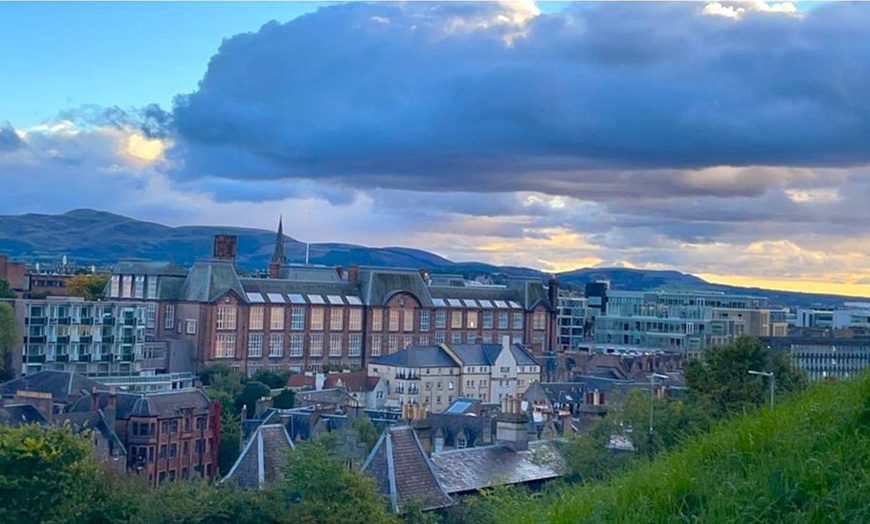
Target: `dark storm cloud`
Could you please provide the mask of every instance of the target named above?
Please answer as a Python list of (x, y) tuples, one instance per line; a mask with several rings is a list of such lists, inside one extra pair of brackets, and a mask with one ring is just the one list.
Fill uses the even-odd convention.
[(865, 45), (870, 25), (870, 10), (860, 5), (831, 5), (799, 17), (750, 11), (741, 21), (701, 14), (700, 4), (607, 4), (534, 17), (522, 25), (494, 23), (498, 16), (517, 13), (497, 4), (357, 4), (328, 7), (285, 24), (269, 23), (256, 33), (238, 35), (224, 42), (196, 92), (178, 98), (173, 112), (175, 179), (210, 177), (246, 180), (310, 178), (335, 180), (359, 188), (379, 187), (433, 191), (497, 192), (531, 190), (595, 199), (656, 195), (760, 196), (780, 181), (747, 174), (722, 184), (705, 182), (705, 177), (687, 178), (685, 170), (720, 165), (848, 166), (870, 162), (870, 99), (862, 95), (870, 80), (870, 46)]
[(116, 106), (104, 106), (89, 104), (61, 111), (58, 116), (59, 120), (67, 120), (79, 125), (87, 126), (108, 127), (116, 129), (131, 128), (138, 129), (147, 139), (159, 139), (168, 138), (171, 132), (172, 116), (170, 112), (165, 111), (157, 104), (150, 104), (142, 108), (123, 108)]

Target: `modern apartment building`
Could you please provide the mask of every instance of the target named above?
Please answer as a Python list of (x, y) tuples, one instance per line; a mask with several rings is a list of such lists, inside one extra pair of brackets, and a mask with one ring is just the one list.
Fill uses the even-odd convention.
[(846, 338), (801, 336), (797, 337), (778, 337), (762, 338), (762, 342), (775, 351), (784, 351), (789, 354), (795, 367), (805, 370), (810, 380), (818, 380), (830, 378), (839, 379), (848, 378), (870, 368), (870, 338), (866, 337)]
[(91, 377), (127, 376), (162, 367), (162, 363), (154, 361), (149, 351), (158, 351), (160, 346), (146, 342), (145, 331), (149, 320), (147, 304), (131, 301), (89, 301), (73, 297), (49, 297), (43, 300), (17, 299), (11, 302), (18, 322), (22, 329), (22, 350), (13, 355), (13, 366), (26, 376), (44, 370), (72, 371)]
[(224, 237), (216, 237), (214, 258), (196, 262), (189, 271), (170, 264), (125, 260), (116, 265), (105, 294), (112, 301), (146, 302), (146, 339), (165, 342), (170, 362), (168, 371), (186, 371), (221, 362), (251, 376), (262, 369), (305, 371), (321, 371), (325, 365), (362, 369), (369, 360), (415, 345), (497, 343), (504, 335), (540, 354), (555, 347), (557, 283), (553, 280), (546, 286), (538, 279), (511, 278), (505, 286), (483, 285), (454, 276), (429, 274), (420, 270), (351, 266), (347, 269), (285, 264), (282, 233), (278, 234), (269, 278), (242, 278), (234, 268), (235, 244)]
[(381, 378), (387, 385), (387, 405), (395, 407), (407, 404), (421, 404), (433, 412), (439, 412), (447, 408), (457, 398), (478, 399), (487, 402), (499, 402), (505, 398), (521, 395), (533, 383), (541, 378), (541, 366), (528, 351), (518, 344), (511, 343), (510, 338), (506, 335), (501, 344), (442, 344), (435, 346), (411, 347), (390, 355), (373, 359), (367, 366), (368, 376)]
[(578, 294), (560, 290), (557, 306), (557, 349), (576, 349), (584, 345), (588, 341), (592, 331), (592, 316), (593, 310), (588, 307), (588, 299)]
[(691, 353), (713, 346), (723, 344), (741, 335), (763, 336), (784, 335), (788, 327), (783, 322), (771, 323), (771, 311), (766, 308), (766, 298), (705, 292), (640, 292), (607, 290), (607, 308), (595, 321), (595, 342), (649, 348), (685, 351)]

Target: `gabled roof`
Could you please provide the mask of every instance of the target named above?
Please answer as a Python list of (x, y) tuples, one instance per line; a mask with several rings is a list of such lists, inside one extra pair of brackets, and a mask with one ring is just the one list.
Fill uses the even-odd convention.
[(316, 384), (316, 379), (314, 376), (297, 373), (293, 373), (289, 375), (286, 385), (286, 387), (291, 389), (298, 388), (314, 388)]
[(23, 404), (7, 404), (0, 407), (0, 425), (8, 424), (13, 427), (25, 424), (36, 423), (42, 425), (46, 423), (45, 419), (35, 406), (21, 403)]
[(439, 481), (447, 492), (451, 494), (469, 492), (496, 485), (503, 485), (517, 484), (556, 478), (562, 475), (565, 467), (564, 459), (555, 442), (549, 441), (535, 441), (529, 443), (529, 449), (524, 451), (514, 451), (505, 446), (497, 445), (446, 451), (432, 455), (431, 460)]
[(122, 259), (115, 264), (113, 268), (113, 274), (134, 275), (176, 276), (183, 277), (187, 275), (187, 270), (177, 265), (170, 262), (160, 261), (153, 261), (142, 259)]
[(404, 292), (412, 294), (420, 303), (422, 307), (428, 308), (433, 307), (429, 291), (419, 272), (414, 270), (367, 268), (360, 270), (360, 286), (363, 296), (363, 301), (368, 305), (383, 305), (398, 292)]
[(453, 502), (438, 480), (432, 464), (423, 449), (413, 429), (409, 426), (387, 427), (360, 470), (373, 477), (380, 492), (389, 497), (390, 509), (396, 513), (401, 513), (409, 500), (416, 500), (424, 511), (450, 506)]
[(214, 301), (229, 291), (234, 292), (244, 301), (245, 294), (232, 262), (224, 260), (206, 260), (196, 262), (188, 274), (181, 289), (180, 300), (192, 302), (200, 302), (209, 303)]
[(424, 367), (457, 367), (461, 366), (440, 346), (427, 346), (425, 347), (410, 347), (389, 355), (372, 359), (371, 364), (400, 367), (413, 368)]
[(272, 483), (281, 479), (288, 455), (295, 447), (283, 424), (265, 424), (258, 427), (249, 439), (245, 447), (227, 475), (220, 483), (233, 482), (244, 488), (259, 489), (268, 483)]
[(340, 387), (351, 393), (371, 392), (377, 385), (380, 379), (377, 377), (368, 377), (365, 370), (345, 373), (328, 373), (325, 377), (324, 388), (335, 388)]
[(54, 402), (59, 403), (67, 403), (72, 398), (78, 397), (87, 392), (91, 392), (95, 387), (99, 390), (108, 390), (106, 386), (83, 375), (68, 371), (60, 371), (46, 370), (30, 375), (14, 379), (0, 385), (0, 395), (7, 397), (13, 396), (19, 391), (33, 391), (51, 394)]
[(118, 450), (117, 455), (126, 455), (126, 451), (123, 444), (113, 428), (108, 422), (102, 409), (97, 411), (68, 413), (63, 413), (56, 415), (53, 421), (53, 425), (62, 425), (68, 421), (75, 431), (92, 430), (98, 433), (104, 438), (110, 442), (110, 446), (112, 450)]
[[(502, 345), (498, 344), (446, 344), (450, 349), (454, 351), (461, 360), (463, 365), (478, 366), (490, 366), (494, 364), (502, 350)], [(535, 365), (540, 365), (528, 351), (518, 344), (511, 344), (509, 348), (518, 365), (524, 366)]]

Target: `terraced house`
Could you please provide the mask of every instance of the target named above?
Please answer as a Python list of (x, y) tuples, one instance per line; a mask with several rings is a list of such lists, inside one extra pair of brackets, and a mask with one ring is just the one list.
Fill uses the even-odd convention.
[(502, 287), (468, 282), (457, 276), (429, 275), (423, 270), (350, 266), (346, 268), (287, 264), (284, 255), (284, 239), (280, 225), (268, 278), (241, 277), (235, 268), (235, 237), (216, 237), (213, 258), (196, 262), (189, 271), (170, 264), (127, 260), (117, 264), (106, 291), (110, 300), (146, 302), (146, 339), (162, 341), (167, 345), (167, 371), (190, 371), (219, 361), (251, 376), (261, 369), (307, 371), (320, 371), (327, 365), (362, 369), (368, 361), (413, 345), (499, 343), (504, 335), (538, 355), (553, 348), (555, 339), (555, 301), (557, 285), (554, 279), (546, 286), (538, 279), (511, 279)]

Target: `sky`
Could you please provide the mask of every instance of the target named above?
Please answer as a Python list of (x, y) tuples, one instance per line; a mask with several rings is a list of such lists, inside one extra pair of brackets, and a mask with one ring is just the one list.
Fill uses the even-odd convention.
[(207, 224), (273, 228), (282, 214), (287, 234), (304, 241), (416, 247), (459, 261), (473, 260), (559, 271), (592, 266), (677, 269), (721, 283), (870, 296), (870, 100), (865, 93), (870, 81), (870, 4), (729, 2), (639, 3), (504, 2), (456, 3), (0, 3), (0, 184), (4, 193), (0, 214), (59, 213), (86, 206), (171, 225)]

